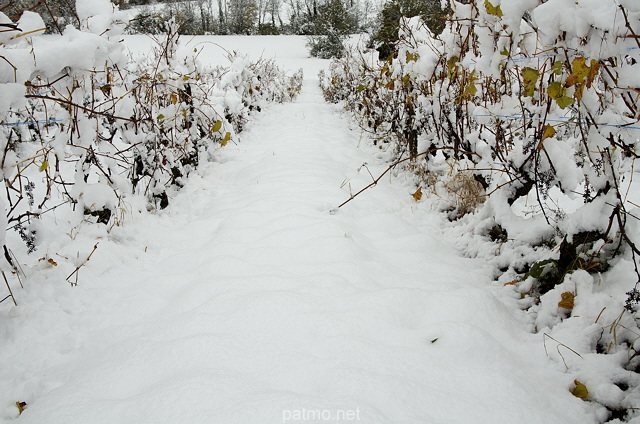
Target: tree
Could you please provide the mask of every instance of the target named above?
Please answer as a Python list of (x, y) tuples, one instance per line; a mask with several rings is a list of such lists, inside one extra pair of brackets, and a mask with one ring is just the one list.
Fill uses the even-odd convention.
[(443, 30), (445, 25), (445, 18), (449, 12), (448, 8), (442, 9), (440, 0), (392, 0), (385, 4), (378, 18), (378, 28), (372, 37), (369, 43), (371, 47), (375, 47), (379, 54), (380, 60), (386, 60), (396, 52), (395, 48), (395, 44), (398, 40), (399, 23), (402, 17), (411, 17), (420, 16), (431, 31), (436, 35), (440, 34)]
[(353, 21), (353, 24), (357, 32), (371, 32), (375, 24), (375, 12), (374, 1), (370, 0), (346, 0), (346, 6), (347, 12)]
[(302, 35), (310, 35), (314, 34), (314, 22), (318, 14), (318, 7), (317, 0), (284, 0), (285, 5), (285, 9), (289, 11), (289, 15), (288, 24), (285, 30), (288, 33)]
[(255, 29), (258, 18), (258, 6), (254, 0), (230, 0), (228, 7), (227, 24), (231, 33), (238, 34), (251, 34), (255, 32)]
[(174, 0), (172, 2), (168, 2), (164, 8), (163, 15), (164, 20), (167, 21), (171, 18), (174, 18), (179, 25), (179, 34), (202, 34), (203, 32), (201, 28), (200, 18), (196, 10), (196, 5), (192, 2), (181, 2)]
[(344, 39), (355, 30), (354, 20), (348, 13), (342, 0), (329, 0), (317, 8), (317, 16), (314, 22), (314, 34), (316, 35), (309, 40), (310, 54), (315, 57), (325, 58), (338, 57), (342, 56), (344, 49)]
[[(280, 16), (281, 2), (280, 0), (258, 0), (258, 7), (259, 11), (258, 20), (259, 32), (261, 33), (277, 31), (278, 23), (282, 26), (282, 21)], [(263, 31), (264, 28), (268, 31)]]

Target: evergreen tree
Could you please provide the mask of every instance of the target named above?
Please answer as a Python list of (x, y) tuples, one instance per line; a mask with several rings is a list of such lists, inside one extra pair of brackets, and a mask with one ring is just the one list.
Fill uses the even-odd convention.
[(330, 0), (320, 5), (317, 10), (317, 16), (314, 21), (313, 32), (316, 36), (312, 37), (309, 42), (311, 56), (323, 58), (340, 57), (344, 50), (344, 39), (355, 30), (354, 21), (347, 11), (342, 0)]
[(385, 4), (379, 16), (378, 29), (373, 35), (370, 41), (370, 47), (375, 47), (379, 54), (380, 60), (385, 60), (395, 53), (395, 44), (398, 40), (399, 23), (402, 17), (411, 17), (420, 16), (430, 30), (436, 35), (440, 34), (444, 28), (445, 24), (445, 18), (449, 12), (448, 8), (442, 9), (440, 0), (391, 0)]

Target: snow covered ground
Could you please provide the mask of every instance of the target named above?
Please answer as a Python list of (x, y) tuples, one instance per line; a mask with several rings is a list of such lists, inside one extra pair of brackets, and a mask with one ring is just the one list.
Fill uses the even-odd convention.
[[(315, 78), (324, 61), (306, 58), (303, 38), (285, 37), (197, 37), (189, 42), (208, 46), (199, 58), (211, 64), (220, 60), (216, 44), (265, 57), (275, 57), (284, 68), (305, 68), (306, 79), (302, 94), (295, 103), (271, 106), (248, 125), (241, 143), (220, 148), (216, 162), (203, 166), (165, 211), (152, 215), (132, 207), (125, 225), (109, 232), (95, 224), (58, 242), (56, 253), (86, 257), (97, 241), (100, 245), (80, 273), (78, 286), (72, 287), (63, 279), (44, 277), (58, 275), (43, 262), (43, 278), (15, 291), (20, 306), (0, 305), (0, 422), (64, 424), (131, 423), (292, 423), (296, 422), (429, 423), (589, 423), (598, 421), (587, 403), (571, 395), (573, 380), (559, 363), (546, 357), (542, 334), (531, 334), (515, 301), (491, 284), (491, 272), (482, 261), (462, 257), (442, 230), (443, 218), (411, 199), (412, 185), (401, 178), (388, 178), (338, 211), (334, 208), (386, 168), (382, 153), (365, 143), (334, 106), (324, 103)], [(129, 38), (134, 50), (144, 51), (147, 38)], [(26, 402), (27, 407), (20, 417), (14, 402)]]

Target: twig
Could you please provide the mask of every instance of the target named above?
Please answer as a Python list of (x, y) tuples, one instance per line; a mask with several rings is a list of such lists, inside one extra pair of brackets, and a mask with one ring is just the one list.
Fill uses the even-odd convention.
[(97, 111), (80, 105), (61, 98), (56, 98), (48, 96), (34, 95), (26, 95), (25, 98), (32, 98), (36, 99), (49, 100), (69, 106), (77, 108), (93, 114), (100, 115), (110, 118), (132, 122), (136, 122), (134, 119), (122, 117), (114, 115), (104, 112)]
[[(85, 260), (79, 265), (76, 268), (66, 279), (71, 285), (76, 286), (77, 284), (78, 274), (81, 267), (82, 267), (89, 261), (93, 254), (97, 249), (99, 243), (96, 243), (93, 248), (93, 249)], [(74, 283), (68, 280), (73, 276), (76, 275), (76, 278)]]
[(9, 291), (10, 295), (1, 300), (0, 303), (5, 300), (10, 296), (13, 301), (14, 305), (17, 306), (17, 303), (13, 294), (11, 288), (7, 279), (4, 271), (1, 271), (2, 273), (3, 278)]
[(557, 343), (556, 350), (557, 348), (558, 353), (562, 359), (565, 366), (568, 369), (566, 362), (564, 357), (559, 350), (560, 346), (564, 347), (575, 354), (582, 359), (584, 359), (578, 352), (564, 344), (564, 343), (559, 342), (559, 341), (548, 334), (547, 333), (543, 333), (543, 346), (544, 344), (545, 353), (548, 357), (548, 354), (546, 346), (546, 340), (544, 337), (547, 337), (551, 339)]
[(369, 184), (356, 193), (350, 196), (350, 198), (345, 201), (336, 208), (338, 209), (345, 205), (363, 192), (370, 188), (374, 186), (390, 171), (395, 167), (400, 164), (407, 161), (412, 160), (425, 155), (441, 150), (453, 150), (463, 154), (473, 155), (480, 156), (476, 153), (462, 150), (452, 147), (442, 147), (438, 148), (435, 148), (419, 153), (414, 156), (405, 158), (397, 161), (392, 164), (381, 174), (376, 178)]

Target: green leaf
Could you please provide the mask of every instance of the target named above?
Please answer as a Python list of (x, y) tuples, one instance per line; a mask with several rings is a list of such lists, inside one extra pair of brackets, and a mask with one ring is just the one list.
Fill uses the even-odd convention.
[(575, 102), (575, 99), (564, 95), (555, 99), (558, 106), (562, 109), (564, 109)]
[(218, 132), (222, 127), (222, 121), (218, 120), (214, 123), (214, 124), (211, 130), (213, 132)]
[(470, 82), (465, 88), (463, 95), (463, 97), (470, 97), (474, 96), (477, 92), (477, 88), (475, 84), (472, 82)]
[(42, 164), (40, 165), (39, 170), (41, 172), (45, 171), (49, 166), (49, 164), (47, 160), (43, 160)]
[(587, 388), (584, 384), (577, 380), (574, 380), (574, 384), (576, 385), (572, 392), (573, 395), (581, 399), (584, 399), (588, 397), (589, 393), (589, 392)]
[(163, 119), (164, 119), (164, 115), (162, 114), (158, 114), (157, 116), (157, 120), (159, 121)]
[(524, 96), (530, 97), (534, 95), (535, 87), (539, 77), (539, 71), (533, 68), (525, 67), (522, 71), (523, 82), (524, 90)]
[(547, 259), (535, 263), (531, 268), (528, 274), (532, 277), (538, 279), (553, 271), (557, 266), (557, 260), (551, 259)]
[(506, 45), (501, 52), (500, 53), (500, 54), (505, 56), (509, 56), (509, 51), (506, 47)]
[(563, 65), (562, 62), (558, 61), (557, 61), (553, 63), (552, 68), (551, 68), (553, 73), (556, 75), (561, 75), (562, 73), (562, 69)]
[(554, 81), (549, 84), (548, 89), (548, 94), (552, 99), (556, 99), (564, 95), (565, 91), (563, 84), (557, 81)]
[(494, 6), (487, 0), (485, 0), (484, 4), (488, 14), (502, 18), (501, 17), (503, 16), (503, 12), (501, 10), (500, 5), (496, 6)]
[(407, 52), (406, 55), (406, 62), (408, 63), (414, 61), (412, 62), (416, 62), (417, 61), (419, 57), (417, 53), (413, 53)]
[(359, 84), (357, 87), (357, 91), (360, 92), (364, 91), (366, 87), (362, 84)]
[(454, 56), (447, 60), (447, 66), (449, 71), (452, 72), (456, 71), (457, 69), (457, 64), (459, 60), (459, 58), (458, 56)]

